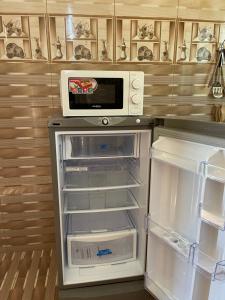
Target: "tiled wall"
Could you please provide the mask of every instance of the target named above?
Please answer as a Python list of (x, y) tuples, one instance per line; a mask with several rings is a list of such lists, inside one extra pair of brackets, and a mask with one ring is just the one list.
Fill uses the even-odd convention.
[[(0, 252), (20, 249), (49, 248), (54, 242), (54, 217), (53, 206), (47, 121), (48, 117), (60, 113), (59, 72), (63, 69), (90, 69), (141, 70), (145, 72), (145, 113), (151, 115), (175, 115), (210, 119), (212, 105), (223, 101), (216, 101), (209, 96), (208, 80), (213, 67), (216, 42), (225, 40), (225, 0), (210, 1), (206, 0), (73, 0), (10, 0), (0, 0), (0, 238)], [(121, 51), (124, 42), (126, 46), (125, 53)], [(5, 275), (0, 273), (0, 278)]]

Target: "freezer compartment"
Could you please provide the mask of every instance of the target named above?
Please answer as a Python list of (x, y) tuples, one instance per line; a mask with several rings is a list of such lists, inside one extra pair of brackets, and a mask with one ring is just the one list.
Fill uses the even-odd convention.
[(170, 229), (191, 242), (196, 242), (198, 233), (199, 221), (199, 205), (200, 201), (199, 196), (199, 191), (202, 178), (200, 175), (193, 172), (153, 158), (152, 160), (151, 177), (150, 200), (150, 210), (151, 220), (163, 227)]
[(207, 178), (205, 182), (203, 194), (203, 201), (201, 209), (201, 217), (203, 221), (212, 225), (222, 230), (225, 230), (225, 189), (224, 191), (225, 186), (224, 183)]
[(141, 185), (141, 180), (139, 176), (139, 161), (135, 159), (118, 159), (117, 161), (113, 160), (104, 161), (100, 160), (91, 160), (93, 161), (84, 160), (75, 162), (71, 161), (64, 162), (64, 190), (73, 190), (75, 191), (88, 190), (117, 188), (136, 187)]
[(92, 191), (74, 192), (65, 192), (65, 198), (64, 213), (81, 213), (106, 211), (135, 209), (139, 207), (134, 195), (130, 189), (121, 189), (119, 190)]
[(67, 246), (68, 252), (68, 264), (70, 267), (75, 266), (90, 266), (94, 265), (115, 263), (128, 261), (136, 259), (137, 235), (136, 230), (127, 212), (114, 212), (110, 213), (100, 213), (84, 215), (69, 215), (68, 224)]
[(168, 244), (168, 238), (161, 237), (157, 234), (150, 232), (148, 242), (147, 274), (146, 281), (146, 288), (155, 295), (158, 299), (163, 300), (191, 300), (192, 296), (195, 274), (195, 268), (191, 262), (192, 259), (188, 258), (182, 254), (177, 251), (176, 247), (171, 246), (170, 241)]
[(119, 157), (137, 157), (139, 154), (139, 150), (137, 141), (138, 137), (138, 133), (110, 134), (105, 133), (101, 134), (96, 133), (92, 134), (72, 135), (65, 135), (65, 140), (64, 159), (75, 159), (86, 158), (90, 159), (100, 157), (98, 158)]

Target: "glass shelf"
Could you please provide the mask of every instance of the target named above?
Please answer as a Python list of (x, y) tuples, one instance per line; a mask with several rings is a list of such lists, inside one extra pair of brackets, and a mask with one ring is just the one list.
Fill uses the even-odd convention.
[(69, 190), (73, 191), (92, 190), (97, 190), (118, 189), (132, 187), (137, 187), (141, 185), (128, 171), (124, 170), (120, 171), (115, 171), (87, 172), (67, 173), (65, 176), (65, 185), (63, 189), (65, 191), (69, 191)]
[(135, 209), (139, 207), (135, 198), (131, 192), (127, 189), (122, 189), (120, 190), (97, 191), (87, 192), (74, 192), (66, 193), (65, 197), (65, 201), (64, 212), (67, 213), (86, 213), (90, 212), (111, 211), (117, 211), (122, 210)]

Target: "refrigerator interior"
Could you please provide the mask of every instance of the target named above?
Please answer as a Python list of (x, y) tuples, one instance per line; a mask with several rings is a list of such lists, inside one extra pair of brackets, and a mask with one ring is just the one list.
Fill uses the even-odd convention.
[[(116, 279), (144, 275), (145, 269), (146, 245), (146, 233), (145, 222), (148, 209), (149, 163), (149, 154), (151, 130), (121, 130), (119, 131), (103, 131), (79, 132), (63, 131), (55, 133), (58, 180), (60, 223), (63, 283), (65, 285)], [(68, 245), (78, 245), (78, 242), (84, 246), (82, 253), (87, 253), (88, 262), (84, 261), (84, 255), (75, 263), (68, 263)], [(133, 241), (131, 255), (124, 255), (118, 245), (126, 242), (126, 238)], [(125, 226), (117, 227), (120, 219), (128, 217), (133, 226), (129, 228)], [(98, 248), (97, 254), (110, 254), (90, 261), (95, 252), (96, 256), (95, 246)], [(86, 220), (92, 221), (89, 229), (85, 228)], [(75, 224), (69, 232), (68, 227), (71, 222)], [(116, 255), (123, 255), (118, 259), (114, 259)], [(106, 226), (110, 222), (115, 226)], [(109, 242), (114, 248), (109, 248)], [(88, 242), (92, 243), (90, 248)]]

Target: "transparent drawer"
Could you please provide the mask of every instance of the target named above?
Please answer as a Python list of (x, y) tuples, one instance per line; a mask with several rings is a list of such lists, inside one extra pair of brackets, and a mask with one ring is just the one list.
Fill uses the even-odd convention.
[(67, 235), (68, 259), (68, 265), (71, 267), (78, 267), (76, 266), (84, 267), (96, 265), (108, 264), (126, 262), (131, 261), (136, 259), (136, 238), (137, 234), (135, 228), (130, 230), (118, 231), (118, 232), (86, 234), (80, 235)]
[(121, 189), (119, 190), (93, 191), (89, 192), (83, 191), (85, 192), (65, 192), (65, 200), (64, 213), (80, 213), (93, 212), (104, 211), (123, 210), (139, 208), (137, 202), (131, 191), (127, 189)]
[(102, 157), (134, 157), (138, 155), (137, 138), (137, 133), (126, 133), (122, 134), (95, 134), (73, 135), (65, 135), (65, 141), (64, 158), (67, 159), (91, 158)]
[(68, 263), (70, 267), (75, 266), (87, 266), (123, 262), (134, 260), (136, 259), (136, 250), (137, 232), (127, 212), (123, 211), (111, 212), (88, 214), (73, 214), (68, 216), (67, 251), (68, 249)]

